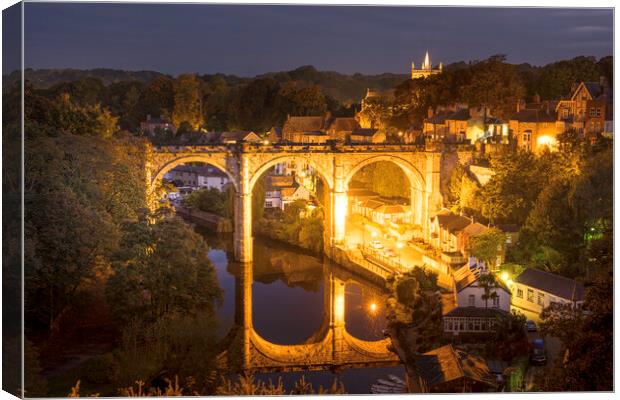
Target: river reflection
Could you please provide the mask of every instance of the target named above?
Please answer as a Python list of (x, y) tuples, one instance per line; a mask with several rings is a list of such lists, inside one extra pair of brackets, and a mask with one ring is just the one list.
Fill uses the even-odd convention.
[[(328, 314), (331, 291), (325, 287), (330, 283), (329, 278), (339, 267), (316, 257), (304, 254), (293, 248), (274, 242), (257, 238), (254, 242), (254, 260), (252, 264), (251, 305), (251, 324), (258, 335), (269, 342), (280, 345), (293, 345), (316, 341), (325, 331), (330, 322)], [(356, 338), (369, 341), (382, 339), (382, 332), (386, 325), (385, 312), (386, 294), (381, 286), (359, 279), (342, 279), (348, 283), (344, 288), (344, 323), (346, 332)], [(216, 269), (220, 285), (224, 292), (224, 300), (218, 312), (220, 322), (219, 331), (221, 338), (229, 333), (235, 322), (235, 291), (243, 272), (243, 266), (230, 260), (232, 242), (230, 238), (221, 235), (215, 236), (203, 228), (195, 229), (205, 237), (211, 249), (209, 256)], [(349, 393), (369, 393), (370, 386), (379, 378), (385, 378), (388, 373), (403, 376), (403, 367), (347, 369), (337, 373)], [(317, 387), (331, 385), (335, 375), (331, 371), (261, 373), (256, 375), (274, 379), (281, 375), (286, 386), (291, 384), (302, 374)], [(346, 275), (351, 273), (342, 271)]]

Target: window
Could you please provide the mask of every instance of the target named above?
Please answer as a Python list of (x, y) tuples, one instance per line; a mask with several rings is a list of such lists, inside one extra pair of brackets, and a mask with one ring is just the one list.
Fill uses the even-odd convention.
[(523, 290), (519, 288), (518, 290), (517, 288), (517, 292), (516, 296), (519, 298), (523, 298)]
[(532, 132), (528, 130), (529, 131), (525, 131), (522, 135), (523, 144), (525, 149), (527, 150), (531, 150), (531, 142)]
[(270, 201), (266, 201), (265, 203), (265, 207), (267, 208), (271, 208), (273, 207), (273, 203)]
[(544, 306), (544, 294), (539, 292), (538, 295), (537, 301), (538, 305), (543, 306)]
[(567, 109), (563, 109), (562, 112), (563, 118), (566, 118), (564, 119), (568, 118), (569, 114), (569, 110)]
[(600, 117), (601, 115), (601, 108), (596, 108), (596, 117)]
[(596, 109), (594, 107), (590, 107), (590, 109), (589, 113), (590, 117), (594, 117), (596, 114)]
[(498, 296), (493, 298), (493, 302), (492, 306), (495, 308), (499, 308), (500, 302), (499, 294)]
[(534, 302), (534, 293), (533, 289), (527, 289), (527, 301), (532, 302)]
[(475, 295), (469, 295), (468, 298), (468, 305), (472, 307), (476, 306), (475, 305)]

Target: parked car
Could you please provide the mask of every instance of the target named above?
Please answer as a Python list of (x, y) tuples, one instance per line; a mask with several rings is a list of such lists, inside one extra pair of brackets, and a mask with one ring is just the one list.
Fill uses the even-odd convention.
[(383, 245), (379, 240), (375, 240), (371, 242), (371, 246), (376, 249), (383, 249), (384, 246)]
[(544, 365), (547, 361), (547, 352), (546, 352), (544, 339), (534, 339), (531, 344), (532, 344), (532, 350), (530, 356), (530, 362), (533, 364)]
[(387, 258), (388, 257), (392, 258), (397, 256), (395, 252), (390, 248), (388, 248), (384, 250), (384, 254)]
[(537, 327), (535, 322), (531, 320), (527, 320), (526, 323), (526, 330), (529, 332), (535, 332), (537, 331)]

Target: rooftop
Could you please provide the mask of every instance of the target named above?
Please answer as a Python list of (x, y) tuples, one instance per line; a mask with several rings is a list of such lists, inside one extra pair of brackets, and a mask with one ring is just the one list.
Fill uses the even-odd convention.
[(526, 109), (518, 112), (514, 114), (510, 117), (510, 120), (515, 120), (521, 122), (555, 122), (556, 118), (552, 113), (547, 113), (544, 111), (536, 109)]
[(584, 285), (572, 279), (537, 269), (532, 268), (528, 268), (515, 278), (515, 282), (543, 291), (562, 298), (577, 301), (584, 301)]
[(452, 345), (448, 344), (418, 356), (416, 363), (423, 378), (429, 388), (441, 384), (463, 378), (466, 378), (494, 387), (496, 386), (495, 378), (489, 369), (484, 359), (480, 357), (455, 349)]

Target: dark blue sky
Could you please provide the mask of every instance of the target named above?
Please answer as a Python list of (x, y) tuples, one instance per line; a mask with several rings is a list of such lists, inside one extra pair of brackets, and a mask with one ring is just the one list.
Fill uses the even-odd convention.
[(219, 72), (248, 76), (271, 71), (280, 71), (311, 64), (322, 70), (331, 70), (347, 73), (377, 73), (386, 72), (407, 73), (411, 60), (419, 63), (428, 48), (434, 63), (485, 58), (496, 53), (507, 54), (510, 62), (528, 62), (538, 65), (579, 55), (605, 56), (613, 53), (613, 13), (611, 9), (553, 9), (376, 7), (188, 5), (92, 4), (26, 3), (25, 34), (26, 66), (34, 68), (88, 68), (103, 67), (133, 70), (147, 69), (173, 74), (184, 72), (214, 73)]

